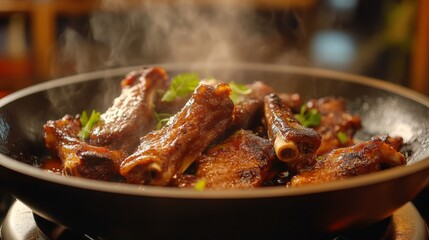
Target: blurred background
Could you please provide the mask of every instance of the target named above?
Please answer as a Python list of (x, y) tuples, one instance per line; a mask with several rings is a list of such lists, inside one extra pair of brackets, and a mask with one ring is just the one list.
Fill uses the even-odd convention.
[(0, 96), (37, 83), (60, 77), (102, 69), (124, 66), (168, 62), (196, 62), (237, 61), (258, 62), (317, 67), (373, 77), (405, 86), (429, 95), (429, 1), (425, 0), (255, 0), (239, 1), (200, 0), (192, 1), (170, 0), (147, 1), (129, 0), (0, 0)]

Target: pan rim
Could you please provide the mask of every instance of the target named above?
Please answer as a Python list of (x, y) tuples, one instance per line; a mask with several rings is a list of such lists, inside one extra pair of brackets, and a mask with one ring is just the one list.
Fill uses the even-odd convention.
[[(118, 194), (152, 197), (160, 197), (190, 199), (238, 199), (298, 196), (351, 189), (389, 181), (429, 169), (429, 162), (427, 158), (408, 166), (399, 167), (340, 181), (323, 184), (316, 184), (297, 188), (269, 187), (247, 190), (232, 190), (198, 191), (191, 189), (179, 189), (164, 187), (144, 186), (121, 183), (116, 183), (73, 177), (66, 177), (55, 174), (50, 174), (43, 170), (15, 160), (3, 154), (0, 154), (0, 165), (16, 172), (45, 181), (66, 186), (103, 192)], [(134, 66), (103, 70), (60, 78), (31, 86), (18, 91), (0, 99), (0, 108), (22, 97), (49, 89), (74, 83), (118, 76), (125, 73), (142, 67), (161, 66), (168, 71), (180, 70), (193, 68), (198, 69), (205, 67), (212, 69), (219, 68), (235, 70), (245, 70), (273, 72), (328, 78), (343, 81), (356, 83), (388, 91), (410, 99), (429, 108), (429, 98), (417, 92), (399, 85), (373, 78), (330, 70), (315, 68), (277, 64), (249, 63), (236, 62), (238, 63), (222, 63), (207, 65), (203, 63), (163, 63), (138, 66)]]

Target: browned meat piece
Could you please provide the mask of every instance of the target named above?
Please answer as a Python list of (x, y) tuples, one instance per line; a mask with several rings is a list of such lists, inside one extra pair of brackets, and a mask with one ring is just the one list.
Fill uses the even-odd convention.
[(264, 83), (259, 81), (256, 81), (248, 85), (248, 87), (252, 90), (250, 94), (244, 96), (248, 96), (248, 98), (256, 99), (260, 99), (263, 100), (265, 96), (269, 94), (274, 92), (275, 91), (271, 87)]
[(261, 186), (268, 176), (275, 156), (274, 150), (269, 140), (256, 136), (252, 132), (244, 130), (240, 130), (228, 138), (222, 143), (210, 148), (198, 161), (198, 167), (195, 175), (197, 179), (203, 179), (206, 183), (206, 189), (240, 189), (253, 188)]
[(290, 94), (286, 93), (279, 93), (279, 96), (282, 101), (284, 105), (290, 108), (292, 112), (296, 113), (299, 112), (300, 108), (302, 105), (302, 100), (299, 94), (297, 93)]
[(168, 87), (168, 75), (162, 68), (150, 68), (129, 73), (122, 82), (122, 92), (120, 96), (114, 100), (113, 106), (100, 116), (101, 120), (92, 130), (89, 142), (93, 145), (106, 147), (106, 148), (118, 150), (119, 149), (124, 150), (130, 153), (134, 151), (138, 145), (140, 137), (143, 136), (155, 128), (156, 122), (154, 115), (154, 107), (160, 96), (157, 94), (161, 91), (165, 91)]
[(234, 106), (233, 115), (233, 123), (231, 129), (232, 131), (240, 129), (248, 129), (261, 121), (262, 115), (264, 97), (269, 94), (273, 92), (271, 87), (261, 82), (257, 81), (247, 86), (252, 90), (250, 94), (241, 96), (239, 103)]
[(303, 185), (336, 181), (374, 172), (376, 172), (386, 168), (404, 165), (406, 162), (405, 156), (395, 150), (390, 144), (386, 143), (381, 138), (374, 138), (369, 141), (358, 144), (350, 147), (340, 148), (333, 150), (322, 159), (318, 161), (312, 170), (302, 172), (291, 179), (290, 186), (294, 187)]
[(171, 186), (181, 188), (194, 188), (198, 180), (197, 179), (194, 174), (182, 174), (178, 173), (172, 180), (170, 184)]
[(103, 147), (92, 146), (88, 144), (82, 144), (76, 153), (76, 155), (81, 162), (74, 167), (65, 168), (66, 171), (72, 171), (68, 174), (75, 176), (82, 176), (87, 178), (110, 181), (123, 181), (123, 177), (119, 173), (119, 166), (123, 159), (128, 155), (123, 152), (115, 150), (111, 150)]
[(59, 155), (61, 150), (62, 144), (72, 145), (76, 145), (81, 142), (78, 138), (78, 134), (82, 127), (79, 118), (69, 115), (65, 115), (62, 119), (53, 121), (53, 120), (48, 121), (44, 126), (44, 132), (45, 144), (47, 148), (51, 151), (53, 155)]
[(403, 138), (398, 136), (381, 135), (379, 136), (374, 137), (380, 139), (384, 142), (392, 146), (396, 151), (400, 151), (400, 150), (403, 145)]
[(67, 115), (59, 120), (53, 121), (49, 121), (44, 125), (45, 137), (45, 143), (47, 147), (53, 154), (61, 159), (63, 167), (63, 174), (66, 175), (78, 176), (86, 178), (102, 180), (117, 180), (120, 178), (119, 171), (119, 164), (126, 156), (124, 152), (110, 150), (103, 147), (98, 147), (92, 146), (80, 139), (77, 135), (81, 128), (80, 119)]
[(168, 102), (162, 101), (158, 101), (155, 106), (155, 112), (159, 114), (173, 115), (177, 113), (182, 108), (183, 108), (186, 103), (189, 99), (189, 97), (177, 97), (173, 100)]
[(312, 100), (307, 103), (307, 107), (317, 109), (321, 116), (321, 121), (319, 126), (315, 127), (315, 129), (322, 137), (322, 141), (320, 146), (315, 155), (322, 155), (328, 153), (332, 150), (341, 147), (350, 146), (354, 144), (353, 140), (353, 136), (356, 131), (361, 128), (361, 121), (359, 117), (351, 115), (346, 112), (345, 100), (342, 98), (327, 97), (323, 98)]
[(245, 99), (239, 103), (234, 106), (233, 114), (233, 124), (232, 124), (230, 132), (232, 132), (239, 129), (248, 129), (259, 121), (260, 121), (260, 118), (256, 117), (256, 116), (263, 105), (263, 101), (256, 99)]
[(303, 127), (296, 119), (294, 115), (289, 108), (285, 107), (277, 94), (270, 94), (265, 97), (264, 107), (265, 119), (269, 138), (273, 144), (278, 158), (282, 161), (289, 163), (293, 163), (305, 159), (313, 159), (313, 155), (319, 146), (321, 139), (319, 134), (314, 129)]
[(213, 140), (223, 134), (223, 133), (230, 124), (232, 120), (233, 103), (229, 97), (231, 90), (227, 84), (221, 83), (215, 87), (207, 85), (200, 85), (194, 92), (192, 96), (183, 109), (170, 119), (166, 126), (159, 130), (154, 131), (143, 137), (137, 151), (123, 161), (120, 167), (120, 173), (127, 178), (128, 182), (133, 183), (157, 185), (167, 185), (175, 174), (179, 172), (183, 172), (192, 162), (194, 162)]

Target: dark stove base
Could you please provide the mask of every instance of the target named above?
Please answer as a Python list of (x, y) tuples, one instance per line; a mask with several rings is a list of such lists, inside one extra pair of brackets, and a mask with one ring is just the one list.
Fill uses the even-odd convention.
[(99, 238), (88, 236), (88, 235), (76, 232), (58, 225), (34, 214), (31, 209), (21, 202), (17, 200), (10, 208), (5, 218), (1, 227), (0, 236), (1, 240), (51, 240), (99, 240)]
[[(25, 240), (29, 239), (46, 240), (99, 240), (99, 238), (76, 232), (63, 227), (59, 226), (36, 215), (25, 205), (21, 201), (16, 201), (9, 210), (1, 228), (0, 235), (1, 240)], [(323, 237), (322, 239), (331, 240), (370, 240), (374, 239), (393, 240), (428, 240), (428, 231), (425, 222), (417, 210), (412, 203), (408, 203), (395, 212), (391, 217), (368, 228), (336, 234), (332, 236)]]

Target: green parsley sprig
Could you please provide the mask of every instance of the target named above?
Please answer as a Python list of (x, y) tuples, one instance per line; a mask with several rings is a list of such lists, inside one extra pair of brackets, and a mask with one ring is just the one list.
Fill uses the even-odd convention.
[[(200, 78), (198, 74), (194, 73), (184, 73), (178, 75), (174, 77), (172, 81), (169, 89), (164, 94), (161, 100), (165, 102), (170, 102), (179, 97), (185, 97), (192, 93), (199, 84), (200, 82)], [(230, 98), (235, 104), (239, 103), (240, 99), (240, 95), (246, 95), (250, 94), (252, 90), (247, 86), (243, 84), (239, 84), (234, 82), (230, 82), (229, 85), (232, 91)]]
[(95, 124), (100, 121), (100, 119), (101, 113), (94, 110), (92, 110), (92, 112), (89, 118), (88, 119), (88, 115), (86, 111), (83, 111), (80, 117), (80, 120), (82, 128), (79, 132), (78, 135), (81, 139), (85, 139), (89, 137), (90, 132)]
[(162, 100), (163, 101), (167, 102), (171, 102), (172, 101), (178, 97), (185, 97), (187, 96), (194, 91), (194, 90), (198, 85), (200, 81), (200, 79), (198, 75), (194, 73), (184, 73), (174, 77), (171, 83), (169, 90), (163, 95)]
[(243, 95), (247, 95), (251, 93), (253, 91), (249, 87), (243, 84), (239, 84), (234, 82), (230, 82), (229, 85), (232, 91), (231, 95), (230, 97), (234, 104), (238, 104), (240, 101), (240, 96)]
[(302, 105), (300, 109), (300, 113), (299, 114), (295, 114), (295, 118), (305, 127), (315, 127), (319, 125), (320, 125), (321, 117), (321, 116), (317, 109), (312, 109), (314, 108), (309, 109), (306, 105)]

